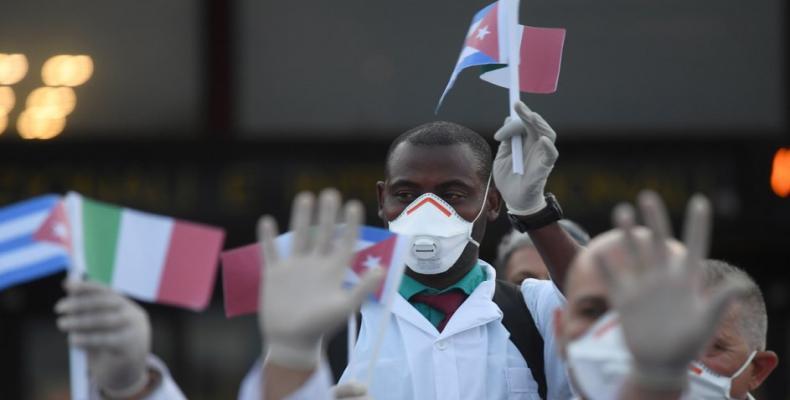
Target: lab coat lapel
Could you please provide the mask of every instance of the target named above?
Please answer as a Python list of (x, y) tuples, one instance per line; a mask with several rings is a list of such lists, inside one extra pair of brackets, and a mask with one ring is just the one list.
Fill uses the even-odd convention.
[(438, 330), (432, 325), (428, 319), (424, 316), (411, 304), (399, 294), (395, 294), (393, 301), (393, 306), (392, 311), (394, 315), (433, 337), (437, 337), (439, 334)]
[(484, 325), (495, 320), (502, 319), (503, 314), (499, 307), (492, 301), (495, 288), (495, 270), (485, 262), (479, 261), (486, 268), (487, 280), (481, 283), (461, 305), (448, 322), (440, 337), (446, 337), (480, 326)]

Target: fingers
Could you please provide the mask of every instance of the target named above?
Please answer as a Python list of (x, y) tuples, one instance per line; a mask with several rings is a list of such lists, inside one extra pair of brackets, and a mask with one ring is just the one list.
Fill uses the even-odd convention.
[(277, 224), (273, 217), (266, 215), (259, 219), (257, 230), (259, 235), (257, 235), (261, 253), (261, 261), (265, 267), (270, 268), (275, 265), (279, 257), (275, 242), (278, 232)]
[(300, 192), (295, 198), (292, 206), (291, 223), (290, 229), (292, 232), (292, 242), (291, 255), (303, 254), (307, 252), (309, 247), (309, 230), (312, 217), (313, 205), (315, 201), (313, 193), (307, 192)]
[(70, 295), (58, 301), (54, 308), (55, 312), (59, 314), (72, 314), (87, 313), (99, 311), (116, 311), (122, 307), (124, 300), (119, 296), (115, 296), (103, 294), (87, 294), (85, 295)]
[(523, 122), (518, 120), (509, 118), (506, 122), (494, 135), (494, 139), (498, 141), (503, 142), (510, 138), (514, 136), (523, 135), (527, 133)]
[(361, 278), (359, 283), (354, 287), (351, 290), (350, 296), (348, 297), (347, 310), (357, 310), (365, 299), (372, 293), (374, 293), (379, 287), (385, 275), (383, 268), (375, 268), (373, 269), (369, 269)]
[(330, 252), (335, 234), (335, 230), (337, 217), (341, 202), (341, 197), (339, 192), (335, 189), (330, 188), (322, 191), (319, 196), (318, 205), (318, 227), (314, 250), (317, 254), (326, 254)]
[(356, 249), (356, 245), (358, 240), (360, 228), (364, 221), (364, 208), (361, 202), (355, 200), (351, 200), (345, 205), (344, 212), (345, 226), (343, 231), (343, 235), (336, 249), (342, 262), (343, 270), (350, 264)]
[[(518, 102), (513, 106), (516, 112), (527, 127), (527, 131), (533, 131), (539, 136), (548, 138), (553, 143), (556, 139), (556, 134), (546, 121), (537, 113), (533, 111), (523, 102)], [(532, 130), (528, 129), (532, 126)]]
[(556, 147), (552, 141), (548, 137), (544, 136), (540, 138), (535, 146), (538, 157), (541, 164), (544, 168), (552, 168), (554, 165), (559, 155), (559, 153)]
[(102, 312), (79, 315), (67, 315), (57, 319), (57, 325), (60, 330), (67, 333), (82, 332), (92, 332), (110, 330), (120, 328), (128, 324), (127, 318), (122, 314), (118, 312)]
[(688, 203), (684, 228), (683, 240), (687, 250), (686, 263), (687, 272), (691, 273), (698, 270), (701, 261), (705, 259), (708, 254), (711, 225), (711, 206), (706, 197), (698, 194), (692, 197)]
[(615, 273), (613, 268), (601, 254), (595, 254), (594, 259), (595, 267), (604, 279), (613, 299), (617, 301), (621, 286), (620, 279)]
[(671, 227), (665, 206), (659, 196), (654, 191), (645, 190), (638, 194), (638, 203), (647, 227), (651, 230), (652, 254), (654, 258), (654, 263), (663, 266), (667, 266), (668, 254), (667, 241), (671, 236)]
[(64, 290), (71, 295), (98, 294), (114, 293), (113, 290), (100, 283), (88, 281), (67, 279), (63, 283)]
[(635, 272), (642, 271), (645, 269), (644, 259), (641, 251), (633, 231), (636, 226), (636, 219), (634, 207), (630, 204), (626, 203), (621, 203), (614, 208), (613, 213), (613, 222), (614, 226), (622, 231), (624, 247), (628, 255), (632, 260), (634, 264), (631, 270)]
[(98, 333), (73, 333), (69, 335), (69, 341), (70, 345), (84, 348), (89, 350), (94, 349), (102, 349), (109, 348), (113, 349), (122, 348), (127, 343), (128, 333), (124, 331), (119, 332), (112, 332), (108, 333), (104, 332)]

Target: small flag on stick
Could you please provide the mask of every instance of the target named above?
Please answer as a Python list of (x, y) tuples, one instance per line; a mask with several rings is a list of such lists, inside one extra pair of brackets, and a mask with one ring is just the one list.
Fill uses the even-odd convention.
[[(386, 277), (374, 295), (376, 301), (381, 301), (397, 291), (405, 265), (403, 258), (409, 242), (404, 236), (395, 234), (385, 229), (363, 226), (361, 230), (357, 246), (357, 251), (345, 279), (344, 284), (354, 286), (367, 269), (378, 267), (386, 270)], [(231, 317), (254, 313), (258, 310), (259, 289), (262, 264), (260, 258), (259, 246), (257, 243), (223, 252), (220, 256), (222, 266), (223, 286), (226, 316)], [(289, 254), (291, 233), (287, 233), (278, 237), (275, 242), (281, 254)]]

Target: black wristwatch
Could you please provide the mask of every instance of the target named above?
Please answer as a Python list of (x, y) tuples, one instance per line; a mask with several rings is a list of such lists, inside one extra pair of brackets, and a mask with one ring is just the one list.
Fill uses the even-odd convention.
[(545, 194), (546, 207), (533, 214), (524, 216), (518, 216), (511, 214), (507, 214), (513, 228), (522, 233), (532, 230), (540, 228), (557, 221), (563, 218), (563, 213), (561, 208), (554, 195), (550, 193)]

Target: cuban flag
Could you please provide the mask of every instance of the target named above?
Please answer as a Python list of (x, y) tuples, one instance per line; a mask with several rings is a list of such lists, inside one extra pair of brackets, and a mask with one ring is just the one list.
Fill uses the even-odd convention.
[[(385, 279), (373, 296), (374, 300), (382, 302), (397, 293), (405, 266), (405, 261), (403, 257), (408, 249), (409, 241), (407, 237), (395, 234), (385, 229), (362, 226), (356, 248), (356, 253), (345, 278), (344, 285), (354, 286), (367, 269), (378, 267), (386, 271)], [(261, 266), (259, 243), (253, 244), (222, 252), (220, 256), (222, 267), (224, 302), (226, 317), (233, 317), (257, 312), (258, 307)], [(275, 243), (279, 253), (285, 255), (290, 253), (291, 233), (285, 233), (277, 238)]]
[[(496, 2), (484, 8), (474, 16), (465, 40), (463, 48), (447, 85), (439, 100), (437, 111), (463, 69), (473, 67), (482, 67), (481, 79), (505, 88), (509, 88), (509, 75), (507, 53), (507, 29), (504, 12), (500, 12), (500, 3)], [(560, 28), (544, 28), (518, 25), (515, 36), (521, 41), (518, 46), (520, 55), (519, 72), (519, 91), (531, 93), (554, 93), (557, 88), (566, 29)]]
[(69, 255), (70, 231), (62, 198), (57, 195), (44, 195), (0, 209), (0, 290), (65, 270), (69, 264)]

